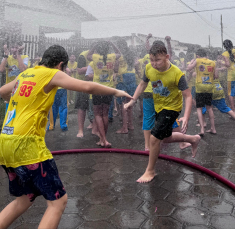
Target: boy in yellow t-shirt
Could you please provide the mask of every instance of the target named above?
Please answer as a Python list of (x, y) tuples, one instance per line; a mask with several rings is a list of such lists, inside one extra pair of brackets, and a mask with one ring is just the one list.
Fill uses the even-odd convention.
[(204, 129), (204, 124), (202, 112), (202, 109), (205, 105), (206, 107), (209, 115), (211, 127), (211, 129), (207, 131), (206, 132), (213, 134), (216, 134), (216, 131), (214, 121), (214, 115), (212, 107), (213, 84), (214, 83), (215, 71), (215, 65), (216, 65), (214, 61), (208, 59), (206, 51), (203, 49), (198, 49), (196, 53), (197, 58), (188, 65), (187, 70), (188, 71), (189, 71), (195, 68), (196, 72), (196, 103), (198, 118), (200, 125), (201, 130), (200, 131), (199, 136), (204, 136), (205, 131)]
[(48, 207), (42, 219), (38, 228), (47, 228), (54, 229), (58, 228), (59, 223), (67, 202), (67, 195), (59, 176), (55, 162), (51, 153), (46, 146), (45, 137), (48, 112), (53, 103), (56, 92), (59, 86), (68, 90), (81, 91), (85, 93), (109, 95), (113, 95), (119, 97), (125, 96), (132, 99), (126, 92), (105, 86), (92, 82), (88, 82), (75, 79), (63, 72), (67, 66), (68, 58), (67, 53), (63, 47), (57, 45), (53, 45), (46, 50), (39, 65), (34, 68), (28, 69), (19, 75), (16, 79), (0, 88), (0, 95), (4, 100), (9, 101), (9, 107), (4, 122), (2, 131), (0, 137), (0, 163), (8, 175), (10, 193), (17, 198), (1, 211), (0, 216), (0, 222), (1, 228), (7, 228), (30, 207), (37, 196), (43, 195), (47, 202)]
[[(154, 104), (156, 115), (156, 120), (155, 125), (151, 132), (149, 160), (145, 173), (136, 181), (142, 183), (150, 182), (156, 174), (155, 171), (155, 166), (160, 150), (160, 144), (164, 138), (165, 143), (174, 142), (189, 142), (192, 146), (192, 156), (195, 157), (197, 151), (197, 147), (201, 137), (198, 135), (193, 136), (184, 134), (186, 132), (192, 104), (192, 97), (184, 75), (180, 69), (169, 62), (169, 55), (165, 46), (157, 43), (154, 43), (150, 50), (150, 63), (146, 65), (145, 72), (142, 80), (136, 90), (132, 100), (124, 106), (127, 110), (129, 106), (133, 106), (139, 96), (146, 88), (150, 81), (152, 85)], [(176, 132), (172, 132), (172, 127), (175, 121), (178, 117), (183, 107), (183, 96), (185, 99), (185, 112), (183, 117), (178, 121), (182, 121), (182, 133)]]

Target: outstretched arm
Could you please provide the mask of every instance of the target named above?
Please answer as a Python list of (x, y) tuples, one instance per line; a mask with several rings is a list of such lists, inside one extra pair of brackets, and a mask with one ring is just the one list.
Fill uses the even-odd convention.
[(171, 37), (170, 36), (166, 36), (165, 39), (167, 43), (167, 47), (168, 53), (170, 57), (169, 56), (170, 61), (172, 56), (172, 52), (171, 41), (170, 43)]
[(153, 34), (149, 33), (146, 39), (146, 41), (145, 46), (147, 51), (149, 52), (149, 51), (151, 47), (149, 41), (149, 39), (153, 36), (151, 35)]
[(11, 82), (7, 84), (6, 84), (0, 88), (0, 95), (5, 101), (9, 102), (10, 100), (12, 91), (16, 83), (17, 79), (17, 78)]

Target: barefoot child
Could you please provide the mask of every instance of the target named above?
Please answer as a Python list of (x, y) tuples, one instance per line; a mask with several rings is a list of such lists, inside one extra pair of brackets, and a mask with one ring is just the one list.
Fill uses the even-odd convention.
[(207, 58), (207, 54), (205, 50), (203, 49), (199, 49), (196, 53), (197, 58), (188, 65), (187, 70), (188, 71), (189, 71), (195, 68), (196, 72), (196, 103), (198, 118), (200, 125), (201, 130), (199, 134), (200, 136), (204, 136), (205, 131), (204, 130), (204, 124), (202, 112), (202, 109), (205, 105), (208, 112), (211, 126), (211, 128), (208, 132), (213, 133), (211, 134), (216, 134), (216, 131), (214, 121), (214, 115), (212, 107), (213, 84), (213, 83), (215, 75), (215, 62)]
[[(195, 157), (197, 151), (197, 147), (200, 140), (200, 135), (192, 136), (183, 134), (186, 132), (192, 104), (192, 97), (187, 85), (184, 75), (181, 70), (174, 65), (170, 63), (168, 54), (165, 46), (160, 44), (153, 44), (150, 50), (150, 63), (146, 65), (145, 72), (143, 79), (137, 88), (132, 100), (127, 104), (125, 105), (125, 109), (133, 105), (138, 98), (140, 94), (144, 91), (147, 86), (149, 81), (151, 81), (153, 92), (153, 96), (156, 115), (156, 120), (155, 125), (151, 132), (150, 141), (150, 149), (148, 165), (144, 174), (136, 181), (142, 183), (151, 181), (155, 175), (155, 166), (160, 150), (160, 144), (162, 140), (168, 138), (166, 142), (189, 142), (192, 146), (192, 156)], [(172, 126), (182, 109), (183, 105), (183, 96), (185, 100), (185, 115), (178, 121), (182, 121), (182, 133), (176, 132), (172, 133)]]
[(95, 83), (78, 80), (71, 77), (64, 72), (68, 62), (68, 56), (64, 48), (55, 44), (46, 50), (39, 65), (34, 68), (30, 68), (23, 72), (13, 81), (0, 88), (0, 95), (4, 100), (9, 101), (9, 106), (5, 118), (0, 138), (0, 163), (8, 175), (9, 179), (9, 186), (10, 194), (17, 198), (6, 206), (0, 213), (0, 228), (7, 228), (21, 215), (30, 207), (37, 196), (43, 195), (47, 201), (48, 207), (42, 219), (38, 228), (43, 229), (48, 228), (53, 229), (57, 228), (67, 202), (67, 195), (59, 176), (55, 162), (51, 153), (47, 148), (45, 142), (45, 136), (48, 112), (53, 103), (58, 86), (69, 90), (80, 91), (87, 93), (109, 95), (114, 95), (118, 97), (126, 96), (132, 98), (127, 93)]

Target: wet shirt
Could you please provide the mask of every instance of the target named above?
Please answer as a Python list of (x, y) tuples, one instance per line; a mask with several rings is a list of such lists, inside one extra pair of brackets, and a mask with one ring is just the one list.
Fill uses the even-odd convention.
[[(19, 65), (18, 60), (13, 57), (13, 55), (9, 55), (11, 56), (8, 56), (7, 60), (6, 73), (6, 84), (13, 81), (21, 72), (19, 68)], [(28, 67), (28, 65), (29, 57), (26, 55), (21, 55), (21, 59), (22, 59), (24, 64)]]
[(206, 58), (197, 58), (196, 61), (196, 93), (213, 93), (213, 85), (215, 66), (215, 62)]
[(164, 72), (160, 72), (152, 67), (150, 63), (146, 65), (144, 77), (143, 78), (144, 82), (151, 82), (152, 89), (154, 102), (155, 110), (158, 113), (164, 109), (169, 110), (177, 111), (178, 112), (182, 110), (183, 105), (183, 101), (182, 92), (180, 91), (186, 90), (188, 87), (183, 72), (176, 66), (172, 64), (168, 70)]
[(212, 99), (215, 100), (221, 100), (219, 99), (225, 98), (225, 96), (224, 91), (220, 83), (219, 79), (215, 79), (214, 82), (213, 87), (214, 87), (213, 91), (213, 95)]
[[(230, 56), (228, 52), (229, 51), (225, 51), (222, 55), (228, 58), (229, 59), (230, 67), (228, 69), (227, 77), (227, 81), (235, 81), (235, 62), (232, 62), (229, 57)], [(234, 56), (235, 58), (235, 48), (234, 50), (233, 48), (232, 53)]]
[(110, 87), (114, 87), (113, 80), (114, 69), (114, 65), (116, 60), (116, 54), (112, 53), (114, 54), (109, 54), (107, 55), (106, 66), (103, 60), (103, 56), (102, 56), (98, 54), (93, 54), (92, 57), (93, 63), (94, 69), (93, 67), (94, 75), (93, 81)]
[(4, 121), (2, 131), (0, 137), (0, 164), (9, 167), (19, 167), (17, 166), (32, 164), (44, 161), (53, 157), (47, 148), (44, 140), (46, 131), (47, 118), (50, 107), (52, 106), (57, 89), (57, 87), (53, 88), (47, 95), (44, 91), (44, 87), (50, 82), (53, 77), (59, 70), (57, 69), (52, 69), (41, 66), (36, 66), (35, 68), (31, 68), (21, 73), (18, 77), (14, 88), (13, 89), (7, 112)]

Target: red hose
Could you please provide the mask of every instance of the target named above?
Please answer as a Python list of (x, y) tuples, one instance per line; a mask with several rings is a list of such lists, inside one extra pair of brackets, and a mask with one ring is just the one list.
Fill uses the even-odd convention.
[[(187, 161), (183, 159), (178, 158), (171, 156), (160, 154), (158, 158), (172, 161), (191, 167), (200, 171), (216, 179), (229, 187), (235, 191), (235, 184), (230, 181), (222, 176), (204, 167), (191, 162)], [(78, 149), (68, 150), (52, 151), (52, 154), (55, 155), (65, 154), (76, 153), (125, 153), (130, 154), (145, 155), (149, 155), (149, 152), (147, 151), (132, 150), (124, 149), (118, 149), (112, 148), (108, 149), (100, 148), (96, 148), (92, 149)]]

